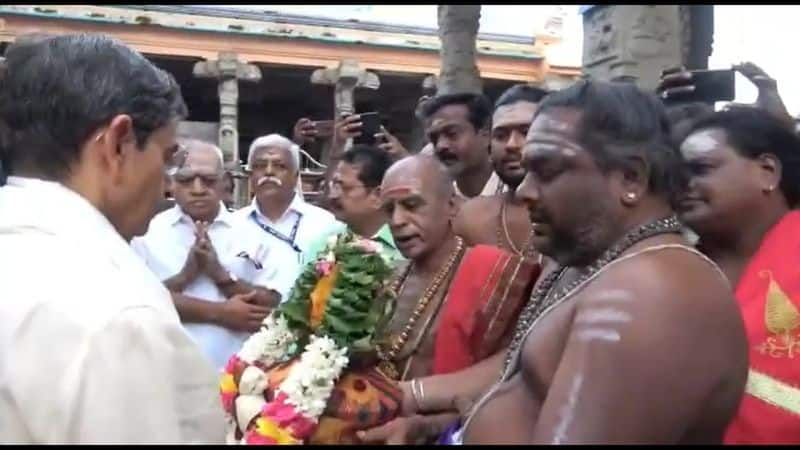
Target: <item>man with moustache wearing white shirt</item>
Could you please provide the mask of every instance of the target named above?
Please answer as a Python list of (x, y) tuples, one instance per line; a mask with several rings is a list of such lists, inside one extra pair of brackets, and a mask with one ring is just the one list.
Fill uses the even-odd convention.
[(268, 262), (269, 253), (260, 238), (225, 208), (222, 198), (224, 187), (223, 159), (221, 150), (212, 144), (196, 140), (184, 141), (185, 161), (172, 175), (172, 189), (177, 205), (157, 215), (151, 222), (147, 234), (134, 239), (131, 245), (169, 290), (184, 326), (200, 345), (217, 368), (222, 368), (230, 357), (240, 349), (248, 334), (257, 331), (266, 315), (279, 303), (281, 295), (273, 286), (278, 264)]
[(270, 252), (270, 264), (276, 264), (278, 281), (275, 287), (283, 296), (285, 300), (304, 264), (308, 262), (303, 259), (310, 247), (320, 236), (329, 234), (338, 223), (332, 213), (305, 202), (297, 191), (300, 163), (300, 154), (299, 147), (286, 137), (276, 134), (258, 137), (251, 145), (248, 157), (251, 189), (256, 193), (252, 203), (234, 214), (262, 237), (262, 242)]

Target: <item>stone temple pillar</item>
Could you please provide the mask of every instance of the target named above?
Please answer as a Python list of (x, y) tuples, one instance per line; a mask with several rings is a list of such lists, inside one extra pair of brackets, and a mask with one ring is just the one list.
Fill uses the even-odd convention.
[(655, 90), (663, 69), (684, 65), (692, 69), (706, 68), (711, 51), (711, 38), (713, 30), (713, 7), (705, 5), (593, 5), (582, 7), (584, 28), (583, 63), (584, 74), (597, 79), (613, 81), (635, 81), (642, 89)]
[(226, 167), (233, 174), (235, 187), (234, 195), (235, 207), (240, 208), (249, 203), (248, 180), (239, 158), (238, 145), (238, 81), (258, 82), (261, 78), (261, 71), (257, 66), (241, 62), (235, 53), (221, 52), (217, 61), (201, 61), (195, 64), (193, 71), (194, 76), (201, 78), (209, 78), (217, 80), (219, 84), (220, 116), (218, 144), (223, 153)]
[[(375, 90), (380, 87), (380, 81), (378, 75), (361, 68), (357, 60), (345, 59), (339, 62), (338, 66), (315, 70), (311, 75), (311, 84), (334, 85), (334, 121), (338, 119), (344, 113), (355, 113), (355, 90), (364, 88)], [(321, 158), (323, 164), (329, 164), (329, 156), (326, 151)]]

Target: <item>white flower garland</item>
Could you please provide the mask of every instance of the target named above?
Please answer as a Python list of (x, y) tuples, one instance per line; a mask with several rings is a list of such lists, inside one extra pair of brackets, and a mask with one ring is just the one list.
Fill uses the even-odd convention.
[(293, 367), (285, 380), (281, 383), (279, 390), (285, 393), (288, 397), (287, 401), (306, 417), (315, 421), (321, 416), (324, 411), (335, 384), (342, 371), (348, 365), (347, 349), (337, 347), (334, 341), (328, 337), (311, 336), (309, 344), (305, 348), (299, 362)]
[(270, 314), (263, 321), (261, 330), (250, 336), (244, 343), (242, 348), (237, 354), (240, 359), (248, 364), (252, 364), (257, 361), (268, 367), (283, 360), (289, 352), (291, 345), (295, 343), (297, 339), (296, 335), (291, 331), (285, 318)]
[[(231, 410), (225, 410), (228, 424), (227, 443), (236, 442), (235, 434), (239, 429), (245, 434), (240, 443), (280, 442), (291, 434), (290, 441), (303, 441), (309, 437), (303, 433), (313, 431), (313, 427), (305, 426), (300, 429), (284, 428), (277, 425), (278, 419), (271, 417), (270, 404), (280, 408), (281, 402), (294, 410), (294, 415), (309, 425), (316, 424), (323, 413), (336, 382), (348, 364), (347, 348), (339, 348), (331, 338), (311, 335), (299, 359), (291, 368), (287, 376), (275, 391), (272, 402), (266, 402), (264, 394), (269, 388), (268, 376), (256, 363), (263, 364), (267, 370), (276, 364), (286, 361), (292, 345), (296, 344), (297, 336), (291, 331), (285, 318), (272, 314), (264, 320), (262, 329), (248, 338), (239, 352), (230, 361), (225, 372), (229, 380), (234, 380), (233, 370), (237, 359), (246, 365), (232, 391), (225, 388), (221, 389), (223, 397), (233, 395), (230, 400), (236, 404), (236, 418)], [(256, 426), (254, 430), (246, 431), (247, 424), (256, 417)], [(267, 421), (274, 425), (262, 427)]]

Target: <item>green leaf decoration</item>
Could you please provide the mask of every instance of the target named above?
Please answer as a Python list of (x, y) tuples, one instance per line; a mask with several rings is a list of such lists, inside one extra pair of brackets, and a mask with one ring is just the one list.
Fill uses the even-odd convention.
[[(339, 235), (337, 239), (320, 252), (316, 260), (307, 264), (296, 282), (290, 298), (278, 307), (279, 314), (286, 318), (291, 328), (305, 336), (311, 333), (309, 316), (311, 307), (310, 296), (321, 276), (317, 271), (317, 263), (324, 260), (332, 253), (337, 270), (337, 277), (326, 306), (321, 325), (313, 332), (318, 335), (327, 335), (339, 345), (364, 351), (374, 349), (375, 340), (383, 331), (393, 314), (395, 298), (387, 289), (393, 270), (380, 255), (366, 250), (360, 243), (360, 239), (349, 231)], [(298, 343), (298, 351), (304, 348)]]

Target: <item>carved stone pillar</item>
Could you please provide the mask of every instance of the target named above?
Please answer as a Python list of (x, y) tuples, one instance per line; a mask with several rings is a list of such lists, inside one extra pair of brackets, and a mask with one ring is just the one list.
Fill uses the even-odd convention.
[(217, 79), (219, 84), (220, 118), (218, 140), (218, 144), (223, 153), (226, 169), (232, 172), (234, 179), (235, 187), (234, 196), (236, 207), (240, 208), (249, 202), (248, 182), (238, 152), (238, 81), (258, 82), (261, 78), (261, 71), (256, 65), (239, 62), (237, 54), (229, 52), (220, 52), (218, 59), (214, 61), (202, 61), (195, 64), (193, 72), (196, 77)]
[[(642, 89), (655, 90), (663, 69), (687, 64), (691, 46), (695, 45), (687, 35), (692, 28), (690, 21), (692, 11), (689, 6), (669, 5), (596, 5), (583, 8), (584, 37), (583, 60), (583, 71), (593, 78), (605, 80), (622, 80), (635, 81)], [(701, 65), (697, 61), (697, 52), (694, 52), (694, 66)], [(705, 58), (710, 54), (710, 42), (708, 42), (708, 51)]]
[[(356, 88), (378, 89), (380, 85), (379, 77), (375, 73), (369, 72), (361, 68), (356, 60), (345, 59), (340, 61), (339, 65), (333, 68), (317, 69), (312, 73), (311, 80), (313, 84), (334, 85), (334, 118), (337, 119), (344, 113), (355, 113), (354, 94)], [(328, 164), (328, 155), (324, 154), (322, 163)]]

